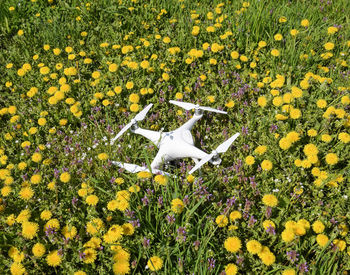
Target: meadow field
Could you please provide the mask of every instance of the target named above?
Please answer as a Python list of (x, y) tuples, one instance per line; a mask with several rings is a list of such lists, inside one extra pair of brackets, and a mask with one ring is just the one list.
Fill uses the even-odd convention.
[[(349, 274), (350, 270), (350, 163), (350, 68), (350, 7), (347, 0), (254, 0), (250, 1), (128, 0), (1, 0), (0, 8), (0, 274), (7, 274), (255, 274)], [(192, 131), (196, 146), (209, 153), (236, 132), (242, 133), (222, 158), (220, 166), (206, 165), (192, 175), (188, 173), (195, 164), (191, 159), (182, 159), (178, 165), (161, 168), (175, 176), (152, 175), (148, 172), (130, 173), (112, 164), (116, 161), (149, 166), (157, 152), (156, 146), (141, 136), (127, 132), (111, 146), (110, 141), (145, 105), (154, 104), (146, 118), (139, 125), (148, 129), (169, 131), (178, 128), (194, 114), (171, 104), (169, 100), (189, 102), (227, 111), (227, 115), (206, 112)]]

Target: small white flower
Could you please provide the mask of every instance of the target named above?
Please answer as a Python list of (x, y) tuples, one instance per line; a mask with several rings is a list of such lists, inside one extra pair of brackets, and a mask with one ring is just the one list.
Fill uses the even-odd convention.
[(274, 192), (279, 192), (279, 189), (277, 188), (272, 190)]

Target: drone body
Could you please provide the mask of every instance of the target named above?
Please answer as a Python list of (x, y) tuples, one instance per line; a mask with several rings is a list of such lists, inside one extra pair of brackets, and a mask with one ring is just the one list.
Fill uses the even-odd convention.
[[(222, 144), (209, 155), (200, 149), (194, 146), (193, 136), (192, 138), (191, 130), (197, 121), (201, 119), (203, 115), (203, 110), (226, 114), (226, 112), (207, 107), (203, 107), (189, 103), (174, 101), (169, 102), (189, 110), (194, 108), (195, 110), (193, 117), (180, 127), (170, 132), (154, 131), (141, 128), (137, 125), (137, 121), (143, 120), (145, 116), (152, 106), (152, 104), (149, 105), (143, 110), (128, 124), (120, 131), (116, 137), (112, 139), (111, 144), (123, 134), (127, 129), (131, 128), (131, 132), (141, 135), (148, 139), (160, 149), (151, 164), (150, 170), (153, 173), (169, 174), (160, 170), (159, 169), (162, 164), (178, 159), (187, 158), (191, 158), (195, 161), (196, 165), (189, 173), (191, 174), (205, 163), (209, 161), (215, 165), (220, 164), (221, 160), (218, 155), (218, 153), (226, 152), (229, 147), (232, 143), (239, 135), (239, 132)], [(128, 164), (119, 162), (112, 162), (115, 164), (131, 172), (135, 173), (141, 171), (149, 171), (148, 168), (132, 164)]]

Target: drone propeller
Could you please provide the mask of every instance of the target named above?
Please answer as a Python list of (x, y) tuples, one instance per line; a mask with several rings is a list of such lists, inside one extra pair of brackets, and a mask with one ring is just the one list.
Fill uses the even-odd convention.
[(115, 161), (112, 161), (112, 164), (116, 165), (122, 168), (123, 168), (129, 172), (133, 173), (137, 173), (141, 171), (144, 171), (145, 169), (146, 168), (133, 164), (123, 163)]
[(135, 123), (144, 119), (146, 115), (153, 105), (154, 104), (149, 104), (132, 119), (128, 124), (124, 126), (120, 132), (111, 140), (111, 145), (113, 145), (116, 140), (122, 135)]
[(189, 111), (190, 110), (194, 109), (198, 109), (206, 111), (214, 112), (223, 114), (227, 114), (227, 112), (219, 110), (209, 107), (201, 106), (191, 103), (183, 102), (172, 100), (168, 101), (173, 104), (183, 108)]
[(191, 174), (201, 167), (203, 165), (209, 161), (215, 156), (219, 153), (225, 153), (234, 141), (240, 134), (241, 133), (237, 133), (221, 144), (211, 153), (206, 157), (202, 159), (190, 170), (189, 174)]
[[(126, 163), (116, 162), (118, 161), (112, 161), (112, 164), (116, 165), (128, 171), (129, 172), (133, 173), (137, 173), (142, 171), (146, 171), (150, 172), (150, 170), (146, 167), (142, 167), (138, 165)], [(152, 169), (151, 173), (152, 172), (154, 174), (160, 174), (164, 175), (171, 176), (170, 174), (161, 170), (156, 169)]]

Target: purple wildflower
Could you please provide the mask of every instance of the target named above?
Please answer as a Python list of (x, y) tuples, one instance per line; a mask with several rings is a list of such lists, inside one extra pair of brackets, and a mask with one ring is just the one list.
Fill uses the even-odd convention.
[(173, 215), (168, 215), (167, 214), (166, 219), (169, 224), (173, 224), (175, 221), (175, 216)]
[(195, 240), (197, 241), (193, 242), (194, 249), (197, 250), (198, 250), (198, 249), (200, 245), (200, 241), (199, 240)]
[(301, 273), (304, 273), (309, 271), (308, 267), (307, 262), (306, 262), (299, 264), (299, 269)]
[(144, 248), (149, 248), (150, 244), (150, 239), (147, 239), (145, 236), (142, 243)]
[(253, 215), (252, 215), (249, 220), (248, 223), (248, 227), (250, 227), (254, 226), (254, 225), (257, 221), (254, 217)]
[(299, 254), (294, 250), (291, 251), (287, 251), (286, 253), (287, 255), (287, 259), (293, 263), (299, 260), (298, 259)]
[(210, 271), (214, 269), (215, 267), (215, 261), (217, 261), (213, 258), (209, 258), (208, 261), (208, 270)]

